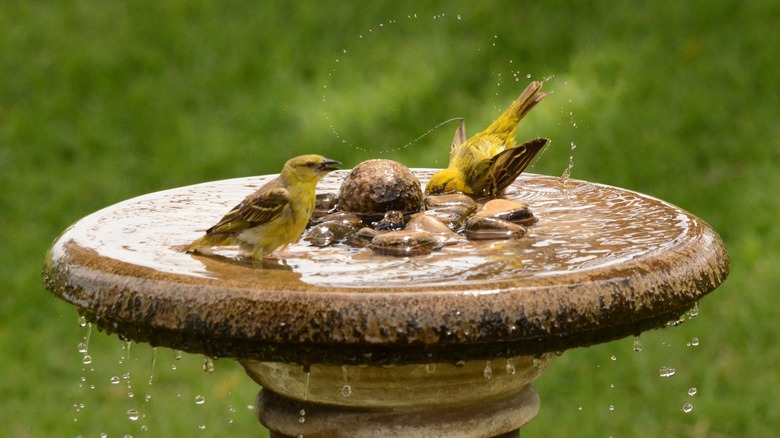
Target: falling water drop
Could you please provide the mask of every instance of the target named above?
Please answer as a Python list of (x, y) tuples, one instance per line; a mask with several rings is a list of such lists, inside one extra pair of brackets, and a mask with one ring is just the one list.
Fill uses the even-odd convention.
[(173, 350), (173, 358), (178, 361), (179, 360), (182, 358), (182, 351), (178, 350)]
[(690, 319), (698, 316), (699, 312), (698, 302), (696, 302), (691, 309), (687, 312)]
[(91, 364), (93, 360), (91, 356), (88, 354), (86, 354), (83, 356), (82, 363), (86, 365)]
[(83, 316), (79, 316), (77, 322), (78, 320), (78, 324), (80, 327), (84, 327), (88, 324), (86, 318)]
[(195, 398), (195, 403), (198, 405), (203, 405), (205, 402), (205, 397), (202, 395), (197, 395)]
[(214, 370), (214, 365), (213, 360), (209, 357), (205, 357), (203, 365), (203, 369), (206, 373), (211, 374)]
[(343, 397), (350, 397), (352, 393), (352, 389), (350, 385), (346, 384), (342, 387), (341, 393)]
[(507, 374), (512, 375), (516, 374), (516, 369), (512, 359), (510, 357), (506, 362), (506, 370)]
[(632, 347), (634, 352), (641, 352), (642, 350), (642, 345), (639, 337), (637, 336), (636, 336), (633, 341), (633, 345)]
[(682, 408), (683, 412), (686, 413), (690, 413), (693, 409), (693, 405), (690, 403), (685, 403)]
[(139, 418), (139, 414), (137, 410), (135, 409), (129, 409), (126, 413), (128, 418), (132, 421), (137, 421)]
[(659, 370), (659, 375), (662, 377), (669, 377), (673, 376), (676, 372), (675, 368), (667, 366), (661, 366)]
[(110, 379), (110, 383), (115, 385), (120, 383), (120, 379), (119, 376), (112, 376)]
[(88, 349), (87, 344), (84, 342), (80, 342), (77, 347), (79, 353), (83, 353), (81, 354), (87, 353)]
[(206, 425), (204, 424), (200, 424), (199, 426), (198, 424), (198, 429), (200, 430), (204, 430), (206, 429)]
[(491, 361), (486, 361), (486, 365), (483, 372), (483, 376), (487, 379), (491, 379), (493, 374), (492, 368), (490, 362)]
[(691, 396), (693, 396), (697, 394), (697, 388), (695, 387), (691, 387), (688, 391), (688, 395)]
[(690, 342), (687, 343), (687, 346), (691, 346), (696, 347), (694, 346), (699, 346), (699, 340), (697, 337), (693, 337)]

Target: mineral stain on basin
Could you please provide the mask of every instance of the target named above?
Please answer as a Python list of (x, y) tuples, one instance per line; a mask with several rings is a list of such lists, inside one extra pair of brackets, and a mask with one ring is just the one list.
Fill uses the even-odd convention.
[[(305, 241), (292, 245), (271, 269), (258, 269), (227, 251), (220, 258), (185, 254), (175, 248), (197, 237), (197, 231), (273, 176), (218, 181), (154, 193), (122, 202), (86, 217), (67, 229), (48, 252), (44, 274), (48, 289), (73, 305), (100, 328), (129, 339), (215, 357), (239, 358), (252, 378), (270, 387), (258, 397), (258, 415), (276, 436), (298, 435), (286, 422), (297, 423), (300, 409), (306, 409), (307, 436), (316, 436), (317, 411), (346, 431), (348, 423), (360, 423), (373, 430), (384, 424), (389, 432), (412, 414), (445, 435), (471, 421), (492, 436), (512, 432), (534, 416), (540, 402), (528, 383), (548, 364), (551, 353), (638, 334), (677, 318), (725, 280), (730, 262), (720, 238), (706, 223), (679, 208), (646, 195), (599, 184), (526, 174), (509, 187), (504, 198), (528, 205), (536, 219), (522, 238), (497, 241), (471, 241), (441, 246), (429, 254), (412, 257), (386, 256), (340, 243), (320, 248)], [(444, 408), (406, 405), (403, 391), (387, 389), (398, 397), (391, 403), (381, 403), (382, 382), (397, 381), (402, 374), (421, 384), (420, 391), (436, 391), (465, 382), (456, 392), (474, 395)], [(512, 369), (531, 380), (513, 380), (512, 391), (472, 391), (469, 382), (475, 373), (481, 381), (499, 378), (495, 372), (486, 373), (491, 363), (513, 362)], [(348, 171), (336, 171), (321, 180), (319, 193), (337, 193)], [(419, 169), (412, 172), (424, 184), (434, 171)], [(350, 388), (338, 403), (326, 400), (345, 386)], [(438, 436), (422, 425), (409, 434)], [(418, 379), (432, 363), (441, 373)]]

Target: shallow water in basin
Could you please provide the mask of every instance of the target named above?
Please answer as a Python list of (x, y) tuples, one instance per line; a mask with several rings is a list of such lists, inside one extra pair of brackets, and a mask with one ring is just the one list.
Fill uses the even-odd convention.
[[(404, 258), (377, 255), (368, 249), (357, 249), (344, 245), (322, 248), (310, 246), (303, 242), (290, 245), (282, 256), (287, 267), (300, 276), (300, 281), (313, 285), (357, 288), (414, 286), (550, 276), (608, 266), (658, 253), (680, 244), (695, 224), (695, 218), (658, 199), (617, 188), (569, 179), (527, 174), (521, 176), (506, 194), (506, 198), (526, 203), (539, 219), (522, 239), (506, 241), (479, 241), (445, 247), (429, 255)], [(97, 212), (76, 224), (69, 234), (81, 246), (94, 250), (103, 256), (177, 275), (218, 278), (222, 275), (208, 259), (179, 252), (177, 248), (192, 241), (247, 195), (273, 177), (274, 175), (205, 183), (151, 194), (132, 199)], [(330, 173), (318, 186), (317, 193), (336, 192), (347, 170)], [(223, 262), (243, 265), (247, 270), (255, 269), (250, 261), (221, 259)], [(423, 185), (434, 170), (415, 170)], [(235, 258), (238, 254), (229, 248), (218, 254)], [(69, 239), (61, 239), (52, 251), (56, 254)]]

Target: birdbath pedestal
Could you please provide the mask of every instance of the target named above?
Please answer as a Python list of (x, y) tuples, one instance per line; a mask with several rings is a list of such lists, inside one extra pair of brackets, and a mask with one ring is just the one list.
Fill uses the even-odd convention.
[[(726, 279), (730, 262), (720, 237), (702, 220), (666, 202), (631, 191), (588, 182), (524, 174), (507, 190), (506, 198), (527, 203), (539, 221), (520, 239), (448, 246), (424, 256), (398, 258), (340, 245), (322, 248), (293, 243), (281, 257), (260, 267), (228, 253), (215, 256), (189, 255), (178, 250), (244, 197), (274, 175), (199, 184), (136, 197), (91, 214), (64, 231), (47, 254), (44, 276), (48, 290), (73, 305), (98, 328), (128, 339), (204, 355), (239, 359), (251, 378), (262, 386), (255, 408), (260, 421), (279, 437), (395, 436), (458, 437), (517, 436), (519, 428), (538, 413), (540, 399), (529, 384), (543, 372), (556, 352), (639, 334), (678, 318)], [(328, 174), (318, 185), (318, 193), (336, 192), (347, 170)], [(417, 169), (415, 173), (424, 184), (434, 171)]]

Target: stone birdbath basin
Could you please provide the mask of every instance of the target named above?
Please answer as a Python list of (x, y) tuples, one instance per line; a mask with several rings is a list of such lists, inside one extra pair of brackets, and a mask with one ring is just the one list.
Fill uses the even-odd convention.
[[(340, 245), (317, 249), (302, 242), (290, 246), (280, 261), (261, 268), (237, 258), (186, 254), (176, 249), (273, 176), (218, 181), (149, 194), (105, 208), (76, 222), (61, 235), (47, 254), (44, 275), (48, 290), (73, 305), (98, 328), (123, 338), (214, 357), (236, 358), (262, 388), (255, 403), (258, 417), (274, 437), (405, 436), (488, 437), (518, 436), (520, 427), (535, 416), (541, 403), (530, 383), (544, 371), (555, 353), (635, 335), (677, 319), (726, 279), (730, 263), (721, 239), (704, 221), (666, 202), (636, 192), (588, 182), (525, 173), (507, 191), (505, 197), (528, 204), (538, 220), (521, 239), (449, 245), (424, 256), (393, 257)], [(318, 193), (336, 193), (348, 170), (328, 174), (318, 185)], [(434, 171), (417, 168), (414, 173), (424, 185)]]

